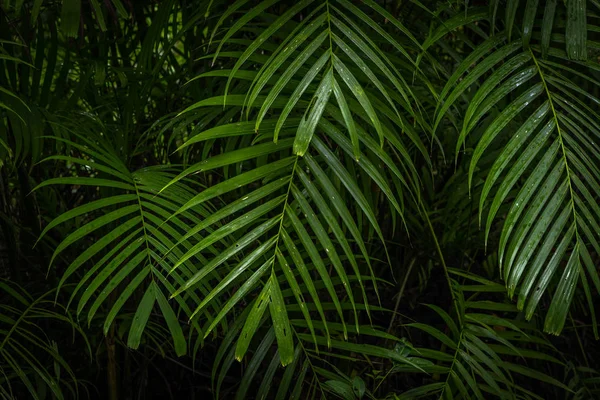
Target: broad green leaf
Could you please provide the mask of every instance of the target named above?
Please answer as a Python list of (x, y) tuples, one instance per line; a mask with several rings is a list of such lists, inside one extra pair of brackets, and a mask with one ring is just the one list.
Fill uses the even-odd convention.
[[(289, 115), (292, 111), (308, 87), (316, 77), (319, 71), (323, 68), (325, 64), (330, 58), (329, 53), (325, 52), (319, 58), (305, 74), (301, 81), (290, 96), (286, 105), (280, 113), (274, 132), (274, 141), (276, 142), (278, 137), (285, 125)], [(298, 121), (295, 126), (299, 125), (300, 121)], [(260, 123), (263, 125), (264, 121)], [(289, 122), (287, 125), (291, 125)]]
[(329, 69), (325, 74), (320, 84), (317, 89), (311, 102), (311, 107), (306, 112), (299, 125), (293, 145), (293, 153), (302, 157), (306, 152), (309, 146), (317, 125), (329, 100), (330, 95), (333, 89), (335, 80), (332, 69)]
[(541, 44), (542, 54), (543, 58), (546, 58), (548, 53), (552, 30), (554, 23), (554, 19), (557, 2), (557, 0), (546, 0), (542, 24), (541, 33)]
[(566, 51), (570, 58), (576, 60), (587, 60), (587, 48), (586, 44), (587, 40), (587, 25), (586, 2), (585, 0), (570, 0), (566, 2), (567, 9), (566, 28), (565, 36), (566, 42)]
[(137, 349), (139, 346), (143, 332), (146, 326), (155, 303), (156, 297), (155, 293), (156, 289), (156, 285), (152, 284), (147, 289), (138, 306), (131, 325), (127, 342), (127, 346), (133, 349)]
[(269, 285), (270, 289), (269, 296), (269, 308), (277, 341), (277, 342), (281, 365), (285, 366), (291, 363), (294, 359), (294, 347), (291, 328), (288, 317), (285, 302), (278, 284), (276, 275), (272, 272)]
[(383, 146), (384, 136), (383, 130), (378, 116), (363, 87), (341, 60), (341, 59), (334, 54), (333, 57), (333, 65), (340, 77), (354, 95), (369, 117), (371, 123), (375, 129), (379, 136), (381, 146)]
[(357, 131), (356, 126), (351, 113), (341, 88), (335, 79), (333, 88), (334, 94), (343, 117), (350, 136), (354, 152), (355, 158), (358, 162), (360, 159), (360, 144)]
[(269, 279), (253, 303), (250, 313), (249, 313), (236, 345), (235, 354), (235, 358), (237, 361), (241, 361), (245, 354), (255, 333), (259, 326), (263, 315), (270, 302), (272, 280)]
[(173, 339), (176, 354), (180, 357), (186, 354), (187, 348), (186, 341), (179, 321), (174, 311), (158, 285), (154, 281), (150, 284), (155, 286), (154, 293), (159, 306)]

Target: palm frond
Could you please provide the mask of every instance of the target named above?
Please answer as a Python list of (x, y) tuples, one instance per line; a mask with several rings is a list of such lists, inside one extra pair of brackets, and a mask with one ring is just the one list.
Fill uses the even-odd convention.
[[(411, 142), (427, 155), (426, 149), (407, 119), (422, 120), (418, 112), (419, 104), (403, 77), (367, 31), (373, 31), (411, 61), (406, 46), (417, 46), (409, 34), (407, 44), (397, 42), (360, 9), (346, 1), (316, 5), (311, 1), (301, 1), (277, 18), (241, 52), (224, 52), (225, 45), (236, 46), (235, 34), (243, 28), (247, 28), (276, 2), (262, 2), (253, 7), (226, 32), (213, 57), (213, 62), (225, 55), (235, 57), (235, 65), (220, 76), (227, 76), (225, 95), (203, 100), (187, 108), (179, 118), (191, 113), (201, 120), (191, 137), (178, 149), (187, 151), (202, 146), (200, 162), (192, 165), (173, 181), (198, 173), (214, 175), (214, 170), (223, 168), (225, 177), (197, 195), (181, 208), (180, 212), (226, 196), (233, 200), (187, 234), (199, 234), (216, 222), (223, 220), (222, 226), (193, 246), (172, 269), (176, 271), (185, 260), (206, 251), (207, 246), (225, 238), (231, 243), (175, 292), (176, 296), (201, 283), (214, 288), (198, 306), (194, 315), (203, 310), (238, 281), (250, 278), (229, 301), (204, 332), (206, 337), (241, 297), (262, 286), (239, 338), (235, 358), (239, 360), (244, 356), (268, 304), (283, 366), (292, 363), (294, 351), (291, 325), (280, 297), (282, 281), (291, 289), (311, 332), (315, 327), (304, 296), (308, 292), (326, 330), (324, 344), (332, 344), (322, 304), (325, 299), (313, 280), (318, 276), (340, 319), (345, 338), (349, 329), (342, 309), (343, 295), (351, 303), (355, 321), (360, 296), (368, 314), (369, 308), (363, 275), (366, 267), (374, 283), (370, 259), (364, 239), (366, 231), (384, 239), (374, 209), (374, 200), (356, 181), (357, 168), (370, 185), (376, 185), (395, 213), (403, 215), (402, 202), (387, 181), (391, 178), (413, 198), (418, 197), (418, 175), (403, 139), (395, 129), (404, 129)], [(241, 111), (250, 120), (234, 123), (223, 122), (206, 130), (203, 118), (214, 118), (209, 108), (221, 105), (230, 106), (225, 121)], [(221, 22), (244, 7), (244, 2), (237, 2), (222, 16)], [(275, 50), (262, 45), (272, 36), (280, 37), (281, 43)], [(247, 184), (254, 189), (251, 194), (237, 198), (236, 191)], [(213, 273), (223, 269), (226, 279), (212, 284)], [(258, 64), (258, 72), (242, 69), (250, 61)], [(379, 74), (396, 89), (390, 92), (380, 80)], [(373, 9), (390, 18), (376, 3), (367, 2)], [(246, 85), (234, 86), (240, 80), (251, 79), (249, 91)], [(394, 159), (381, 149), (388, 147), (398, 156)], [(378, 170), (378, 164), (389, 166), (391, 174)], [(407, 34), (401, 23), (392, 18), (395, 27)], [(358, 286), (352, 287), (348, 267)], [(351, 200), (357, 206), (348, 208), (345, 199)], [(215, 76), (211, 71), (199, 77)], [(268, 118), (276, 112), (279, 118)], [(307, 15), (297, 22), (298, 15)]]
[[(449, 270), (454, 277), (453, 282), (461, 313), (462, 324), (457, 323), (449, 314), (440, 307), (429, 305), (443, 320), (445, 329), (418, 322), (406, 325), (425, 333), (442, 347), (428, 348), (417, 347), (407, 343), (399, 346), (398, 351), (426, 372), (440, 377), (434, 380), (429, 380), (422, 386), (411, 389), (399, 396), (400, 399), (419, 398), (435, 395), (440, 398), (471, 398), (484, 399), (494, 395), (500, 398), (531, 398), (542, 399), (536, 393), (519, 383), (517, 375), (555, 386), (569, 393), (569, 388), (560, 381), (542, 372), (512, 361), (518, 359), (541, 359), (547, 362), (562, 365), (561, 361), (548, 353), (552, 350), (551, 344), (542, 337), (534, 336), (535, 325), (518, 320), (516, 307), (509, 303), (478, 299), (503, 290), (501, 285), (475, 275), (456, 270)], [(396, 365), (393, 372), (416, 372), (414, 367), (406, 365)], [(462, 284), (458, 279), (465, 280)]]
[[(36, 189), (50, 185), (68, 185), (75, 187), (105, 188), (107, 195), (64, 213), (48, 224), (42, 233), (40, 239), (57, 226), (77, 218), (83, 221), (82, 225), (67, 236), (57, 246), (52, 257), (51, 264), (70, 246), (83, 241), (89, 243), (88, 248), (70, 262), (61, 279), (59, 289), (71, 276), (79, 276), (79, 281), (70, 297), (73, 302), (78, 295), (77, 310), (78, 317), (87, 308), (87, 322), (89, 326), (101, 307), (108, 307), (104, 323), (105, 334), (119, 315), (124, 305), (133, 300), (140, 291), (144, 293), (138, 304), (129, 330), (128, 345), (137, 349), (151, 312), (157, 306), (164, 318), (172, 335), (177, 354), (186, 354), (187, 346), (178, 315), (181, 311), (187, 316), (192, 314), (185, 301), (188, 296), (177, 300), (177, 308), (166, 299), (177, 287), (188, 280), (195, 269), (191, 264), (193, 260), (185, 261), (177, 271), (171, 271), (169, 265), (182, 255), (180, 249), (172, 250), (176, 243), (184, 247), (192, 245), (181, 239), (188, 229), (190, 223), (199, 223), (201, 217), (206, 217), (209, 211), (200, 207), (192, 207), (174, 219), (169, 217), (193, 196), (188, 186), (172, 185), (167, 191), (159, 192), (175, 175), (166, 168), (147, 168), (131, 173), (119, 158), (101, 143), (90, 138), (79, 138), (86, 142), (86, 147), (66, 139), (59, 139), (73, 148), (73, 156), (52, 156), (45, 161), (58, 160), (84, 166), (90, 175), (84, 176), (55, 178), (42, 182)], [(194, 292), (191, 296), (196, 303), (200, 300)], [(196, 257), (196, 261), (204, 262), (206, 258)], [(200, 331), (199, 325), (193, 324), (194, 329)], [(78, 272), (85, 267), (85, 275)]]
[[(23, 388), (34, 400), (42, 399), (44, 394), (48, 390), (58, 399), (73, 397), (78, 396), (79, 384), (69, 365), (61, 356), (56, 342), (49, 338), (40, 324), (42, 320), (56, 320), (70, 325), (81, 333), (74, 322), (64, 315), (64, 310), (53, 311), (52, 306), (52, 301), (47, 299), (52, 292), (47, 293), (39, 298), (34, 298), (24, 289), (9, 281), (0, 280), (0, 292), (4, 294), (0, 306), (0, 395), (4, 398), (12, 399), (15, 393), (22, 393)], [(88, 350), (91, 357), (91, 350), (88, 343)]]
[[(558, 335), (562, 330), (576, 286), (581, 282), (585, 292), (591, 295), (591, 285), (600, 291), (600, 280), (591, 256), (599, 250), (597, 240), (599, 212), (595, 200), (600, 192), (599, 174), (595, 165), (600, 154), (595, 137), (598, 132), (596, 125), (598, 99), (583, 87), (597, 87), (597, 81), (578, 73), (568, 66), (567, 52), (560, 49), (560, 39), (549, 48), (547, 59), (542, 58), (540, 45), (532, 43), (522, 51), (520, 41), (492, 43), (491, 39), (476, 50), (477, 57), (465, 60), (456, 77), (467, 71), (472, 63), (478, 61), (458, 85), (454, 78), (445, 88), (447, 102), (440, 110), (438, 120), (480, 75), (490, 75), (474, 94), (465, 115), (456, 154), (471, 136), (474, 145), (468, 173), (470, 187), (484, 185), (479, 199), (480, 219), (487, 213), (485, 232), (487, 240), (495, 218), (504, 203), (511, 199), (512, 205), (506, 215), (499, 243), (500, 268), (510, 296), (519, 294), (518, 307), (525, 310), (527, 319), (532, 317), (545, 291), (552, 286), (554, 274), (561, 273), (546, 319), (545, 330)], [(506, 143), (484, 180), (472, 180), (480, 159), (491, 145), (498, 142)], [(583, 67), (594, 68), (589, 62), (571, 61)], [(505, 132), (514, 132), (509, 140), (504, 140)], [(593, 303), (588, 295), (589, 305), (593, 311)], [(502, 110), (488, 117), (496, 109)]]
[[(267, 319), (263, 318), (260, 322), (266, 332), (250, 358), (244, 375), (236, 392), (236, 399), (243, 399), (247, 397), (251, 387), (257, 386), (257, 398), (303, 398), (306, 394), (314, 391), (326, 397), (329, 393), (339, 395), (343, 391), (354, 393), (350, 398), (356, 398), (355, 388), (364, 395), (370, 394), (359, 377), (351, 378), (331, 366), (336, 359), (344, 360), (367, 365), (374, 359), (393, 359), (397, 364), (405, 363), (419, 369), (411, 360), (387, 347), (356, 342), (358, 331), (366, 342), (370, 338), (385, 339), (397, 343), (399, 339), (373, 326), (350, 326), (344, 327), (342, 323), (329, 322), (325, 324), (320, 320), (291, 319), (290, 324), (293, 330), (296, 341), (292, 363), (286, 366), (282, 374), (277, 368), (281, 363), (280, 346), (275, 347), (277, 326), (268, 327)], [(244, 327), (236, 320), (228, 334), (229, 339), (222, 342), (213, 372), (213, 383), (218, 397), (222, 392), (221, 381), (217, 376), (224, 376), (230, 368), (237, 349), (233, 342), (234, 335), (242, 335)], [(292, 314), (298, 311), (299, 306), (287, 301), (288, 313)], [(353, 340), (328, 339), (325, 335), (341, 338), (346, 330)], [(276, 375), (281, 375), (281, 383), (273, 388), (271, 383)], [(287, 290), (282, 293), (285, 298), (294, 297), (293, 290)], [(260, 366), (268, 365), (261, 376), (256, 376)], [(334, 308), (333, 304), (322, 304), (326, 311)], [(245, 313), (241, 319), (251, 318), (253, 312)], [(316, 307), (315, 303), (308, 303), (307, 307), (313, 311)]]

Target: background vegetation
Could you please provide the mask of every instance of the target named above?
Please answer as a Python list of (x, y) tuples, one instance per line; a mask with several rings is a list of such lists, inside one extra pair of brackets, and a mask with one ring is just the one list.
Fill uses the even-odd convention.
[(173, 398), (374, 399), (453, 398), (592, 399), (600, 397), (597, 312), (600, 221), (599, 4), (596, 0), (500, 0), (465, 2), (343, 0), (253, 1), (5, 0), (0, 5), (0, 396), (4, 399), (156, 399)]

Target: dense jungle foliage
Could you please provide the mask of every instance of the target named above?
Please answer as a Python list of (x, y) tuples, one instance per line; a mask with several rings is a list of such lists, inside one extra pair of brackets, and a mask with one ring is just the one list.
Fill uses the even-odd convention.
[(600, 3), (596, 0), (494, 0), (473, 2), (418, 0), (204, 0), (1, 0), (0, 17), (0, 398), (5, 399), (454, 399), (600, 399), (600, 362), (597, 310), (600, 288)]

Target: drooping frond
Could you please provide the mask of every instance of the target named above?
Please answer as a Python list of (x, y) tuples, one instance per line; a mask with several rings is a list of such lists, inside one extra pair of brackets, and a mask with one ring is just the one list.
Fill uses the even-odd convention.
[[(193, 259), (183, 261), (176, 272), (169, 267), (184, 254), (181, 249), (171, 250), (176, 245), (191, 247), (190, 242), (181, 240), (191, 224), (197, 224), (209, 215), (209, 210), (198, 206), (190, 207), (175, 218), (169, 217), (194, 196), (190, 187), (179, 184), (173, 185), (167, 190), (160, 191), (175, 175), (167, 168), (147, 168), (131, 173), (105, 142), (88, 138), (78, 137), (87, 145), (83, 146), (65, 139), (60, 140), (72, 147), (72, 156), (51, 156), (45, 161), (56, 160), (82, 166), (88, 172), (88, 176), (54, 178), (43, 182), (36, 189), (50, 185), (69, 185), (73, 187), (91, 187), (103, 191), (101, 197), (62, 214), (47, 225), (40, 237), (61, 224), (76, 218), (84, 222), (60, 242), (54, 252), (51, 263), (63, 254), (68, 247), (81, 242), (88, 243), (87, 248), (71, 261), (60, 280), (59, 288), (73, 276), (78, 276), (79, 280), (71, 296), (71, 301), (77, 299), (77, 316), (88, 310), (86, 319), (88, 326), (102, 307), (107, 307), (103, 325), (105, 334), (119, 315), (122, 307), (133, 300), (135, 293), (143, 292), (130, 326), (127, 342), (130, 347), (137, 349), (153, 309), (159, 309), (171, 333), (177, 354), (185, 355), (187, 346), (178, 315), (180, 311), (187, 317), (193, 312), (186, 304), (188, 296), (195, 302), (201, 301), (197, 294), (192, 292), (177, 300), (177, 308), (168, 299), (169, 295), (190, 278), (196, 270), (192, 262), (206, 262), (205, 258), (198, 255)], [(198, 324), (193, 324), (194, 329), (200, 332)], [(207, 291), (199, 284), (200, 293)]]
[[(382, 197), (390, 206), (392, 215), (403, 217), (404, 195), (417, 201), (420, 183), (406, 140), (427, 158), (427, 152), (412, 124), (426, 124), (420, 116), (419, 103), (404, 79), (417, 70), (406, 48), (419, 48), (402, 24), (373, 2), (365, 3), (391, 22), (406, 40), (399, 43), (358, 7), (344, 0), (319, 4), (312, 1), (301, 1), (278, 17), (251, 41), (233, 39), (236, 33), (260, 21), (263, 11), (277, 3), (267, 1), (254, 5), (226, 31), (213, 58), (233, 57), (235, 61), (231, 69), (209, 71), (195, 78), (226, 77), (224, 95), (200, 101), (187, 108), (179, 118), (195, 117), (198, 123), (191, 136), (182, 146), (190, 160), (200, 158), (173, 181), (195, 174), (207, 174), (212, 184), (182, 207), (174, 216), (190, 207), (224, 201), (210, 217), (191, 229), (186, 237), (200, 234), (204, 238), (187, 251), (173, 267), (176, 272), (185, 260), (207, 251), (207, 247), (223, 239), (227, 244), (190, 279), (175, 292), (175, 297), (201, 283), (213, 288), (197, 307), (194, 316), (240, 283), (245, 282), (228, 301), (204, 332), (207, 336), (238, 302), (258, 290), (237, 343), (235, 358), (240, 360), (246, 352), (268, 307), (278, 346), (280, 362), (285, 366), (294, 360), (294, 329), (281, 295), (290, 289), (315, 344), (331, 346), (330, 321), (323, 307), (324, 302), (332, 302), (345, 339), (349, 330), (348, 318), (341, 305), (351, 304), (352, 318), (358, 323), (359, 303), (369, 313), (366, 285), (375, 282), (371, 259), (365, 239), (374, 236), (384, 241), (374, 206)], [(405, 56), (406, 70), (397, 69), (381, 48), (383, 42)], [(219, 124), (207, 129), (205, 125), (220, 118), (211, 110), (222, 105), (229, 106)], [(221, 22), (243, 9), (245, 2), (237, 2), (222, 15)], [(317, 313), (325, 339), (319, 342), (313, 317)], [(280, 43), (277, 47), (263, 46), (270, 37), (276, 37)], [(242, 52), (224, 50), (244, 44)], [(212, 232), (204, 232), (216, 223), (223, 225)], [(374, 196), (369, 187), (376, 187), (381, 194)], [(242, 122), (227, 122), (242, 114)], [(217, 281), (215, 273), (226, 277)]]
[[(559, 278), (546, 319), (545, 331), (557, 334), (562, 330), (575, 289), (580, 282), (588, 298), (595, 327), (594, 303), (591, 299), (592, 288), (600, 292), (600, 279), (591, 257), (600, 250), (598, 243), (600, 212), (596, 202), (600, 194), (600, 175), (597, 168), (600, 152), (597, 142), (600, 132), (597, 125), (599, 100), (586, 88), (598, 88), (599, 81), (573, 68), (597, 70), (596, 63), (570, 60), (567, 55), (578, 59), (582, 57), (576, 43), (567, 44), (567, 51), (563, 50), (561, 37), (556, 35), (550, 43), (516, 40), (510, 42), (507, 35), (500, 33), (482, 43), (460, 67), (443, 92), (444, 105), (440, 108), (437, 120), (482, 76), (487, 77), (472, 96), (465, 114), (456, 151), (467, 144), (473, 147), (468, 173), (470, 187), (483, 185), (479, 199), (480, 221), (484, 216), (486, 240), (502, 206), (509, 201), (511, 205), (506, 214), (499, 243), (500, 268), (510, 296), (518, 294), (518, 307), (525, 310), (527, 319), (531, 318), (547, 288), (552, 286), (555, 275)], [(489, 148), (498, 143), (502, 144), (502, 150), (482, 181), (472, 180), (481, 159)], [(535, 39), (540, 27), (536, 24), (524, 27), (533, 30)], [(548, 26), (542, 25), (542, 34)]]

